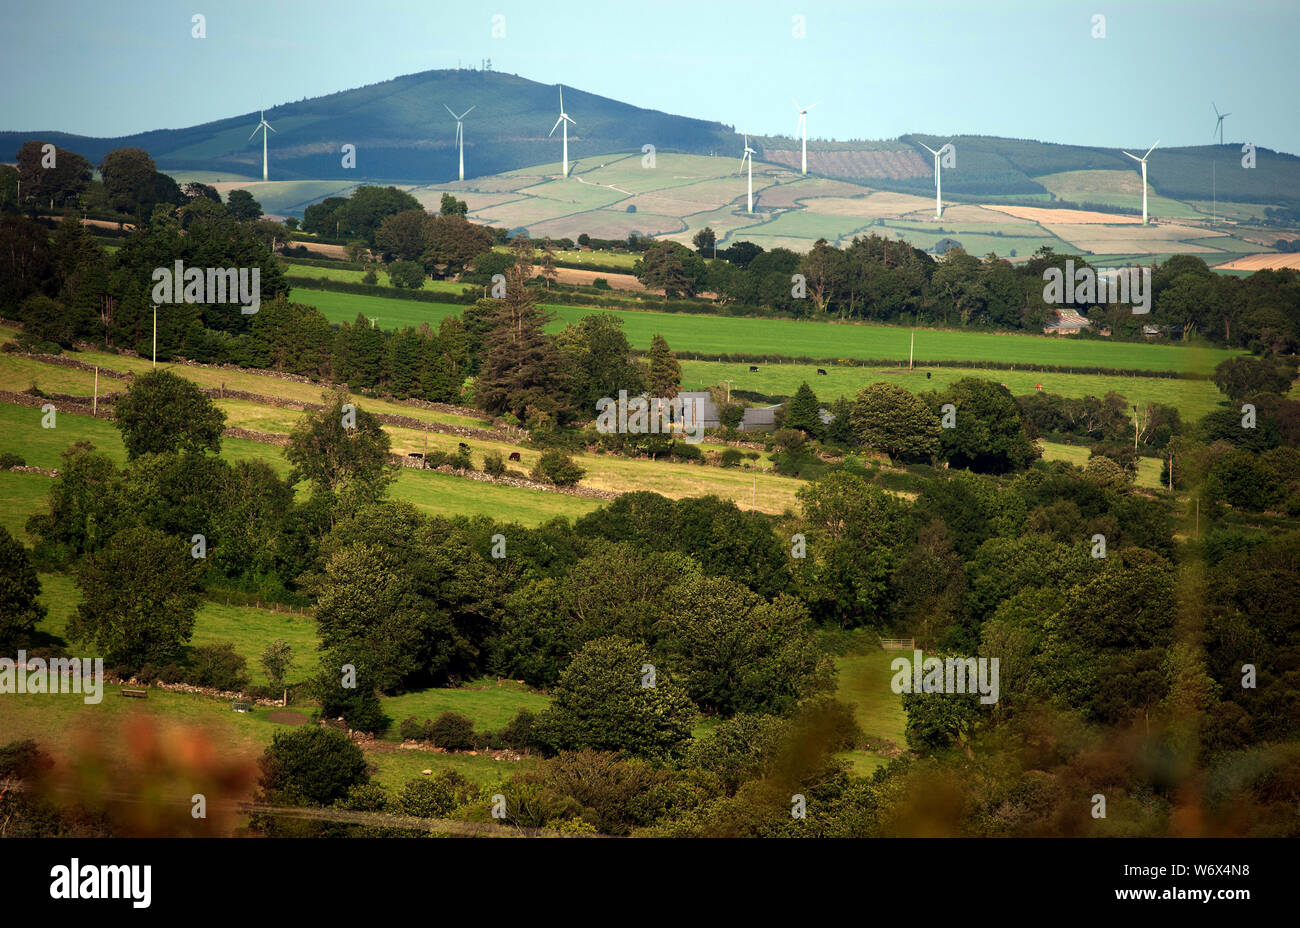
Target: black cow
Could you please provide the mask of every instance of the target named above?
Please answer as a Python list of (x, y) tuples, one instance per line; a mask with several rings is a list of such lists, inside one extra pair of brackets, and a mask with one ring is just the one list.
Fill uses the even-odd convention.
[(824, 369), (818, 368), (816, 372), (819, 375), (827, 375), (827, 371)]
[(516, 452), (511, 452), (508, 458), (509, 461), (521, 461), (520, 453)]
[(750, 366), (749, 369), (750, 372), (758, 372), (759, 368), (756, 366)]
[(458, 443), (458, 448), (460, 452), (467, 453), (470, 451), (470, 446), (463, 442)]

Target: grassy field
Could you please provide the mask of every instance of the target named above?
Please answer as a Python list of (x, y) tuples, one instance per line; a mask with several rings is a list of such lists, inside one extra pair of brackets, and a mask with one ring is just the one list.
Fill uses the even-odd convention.
[[(269, 682), (258, 660), (266, 644), (276, 638), (283, 638), (294, 648), (294, 660), (286, 679), (291, 683), (303, 682), (315, 671), (318, 664), (316, 627), (310, 616), (245, 606), (233, 606), (206, 600), (198, 610), (191, 646), (198, 646), (230, 641), (246, 661), (253, 684), (264, 685)], [(45, 572), (40, 577), (42, 589), (40, 600), (48, 611), (45, 620), (38, 626), (39, 630), (66, 640), (67, 624), (82, 598), (72, 576)]]
[[(557, 316), (550, 328), (552, 332), (593, 312), (609, 312), (622, 320), (624, 331), (633, 347), (647, 350), (655, 333), (662, 334), (674, 349), (701, 352), (771, 354), (852, 359), (907, 359), (912, 329), (901, 326), (727, 317), (543, 304)], [(1010, 363), (1093, 366), (1130, 370), (1187, 371), (1212, 370), (1217, 363), (1239, 352), (1162, 344), (1089, 341), (1047, 336), (929, 329), (917, 329), (915, 341), (916, 359), (951, 361), (994, 359)], [(380, 319), (379, 327), (387, 329), (426, 322), (436, 326), (444, 316), (459, 312), (459, 306), (299, 289), (292, 298), (316, 307), (332, 322), (351, 321), (359, 312)]]
[(905, 734), (906, 717), (903, 711), (900, 696), (892, 692), (890, 662), (900, 652), (888, 652), (875, 648), (864, 654), (843, 656), (836, 659), (838, 687), (837, 698), (853, 705), (855, 717), (864, 735), (876, 750), (852, 750), (845, 754), (858, 774), (865, 775), (888, 763), (890, 747), (905, 750), (907, 746)]
[(473, 719), (476, 731), (499, 730), (509, 723), (520, 710), (527, 709), (537, 714), (547, 708), (550, 702), (547, 697), (516, 681), (484, 677), (453, 688), (433, 688), (381, 699), (385, 713), (394, 719), (394, 726), (386, 735), (387, 740), (401, 740), (397, 727), (406, 718), (433, 719), (443, 712), (453, 711)]
[[(1042, 450), (1044, 460), (1049, 461), (1062, 460), (1083, 468), (1091, 455), (1091, 451), (1088, 447), (1039, 440), (1038, 444)], [(1159, 489), (1161, 485), (1160, 480), (1163, 464), (1159, 458), (1149, 457), (1139, 457), (1135, 485), (1149, 489)]]
[(760, 363), (758, 373), (749, 371), (750, 365), (725, 362), (682, 361), (682, 382), (685, 389), (703, 389), (730, 380), (732, 390), (749, 390), (772, 396), (792, 396), (803, 382), (808, 382), (822, 402), (829, 402), (841, 396), (853, 396), (865, 386), (880, 381), (898, 383), (916, 392), (944, 389), (955, 380), (969, 376), (1005, 383), (1014, 395), (1030, 394), (1038, 390), (1069, 397), (1102, 396), (1113, 390), (1135, 404), (1160, 403), (1177, 407), (1186, 421), (1195, 421), (1219, 406), (1224, 397), (1211, 381), (1107, 375), (1095, 375), (941, 367), (915, 369), (836, 366), (828, 367), (826, 375), (817, 375), (817, 365)]

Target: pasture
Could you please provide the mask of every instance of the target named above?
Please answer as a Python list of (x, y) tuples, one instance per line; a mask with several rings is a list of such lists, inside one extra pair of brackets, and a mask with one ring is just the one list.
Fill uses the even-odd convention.
[(792, 396), (803, 382), (807, 382), (822, 402), (830, 402), (842, 396), (852, 397), (865, 386), (880, 381), (900, 384), (915, 392), (942, 390), (961, 377), (977, 377), (1005, 384), (1015, 396), (1042, 391), (1068, 397), (1101, 396), (1114, 390), (1133, 404), (1160, 403), (1177, 407), (1186, 421), (1195, 421), (1219, 406), (1224, 397), (1212, 382), (1202, 380), (979, 369), (952, 367), (923, 368), (834, 366), (828, 367), (826, 375), (817, 375), (818, 365), (763, 363), (757, 373), (749, 372), (750, 365), (725, 362), (682, 361), (684, 389), (703, 389), (730, 381), (732, 388), (757, 392), (772, 396)]
[[(543, 304), (557, 316), (548, 331), (556, 331), (590, 313), (608, 312), (622, 320), (625, 334), (635, 349), (648, 349), (653, 335), (661, 333), (675, 350), (686, 351), (875, 360), (907, 360), (912, 329), (881, 324), (736, 317)], [(1211, 371), (1217, 363), (1239, 352), (1151, 343), (1111, 342), (1025, 334), (924, 329), (916, 330), (915, 359), (943, 361), (993, 360), (1026, 365), (1081, 366), (1177, 372)], [(426, 322), (436, 326), (444, 316), (459, 312), (460, 306), (300, 289), (295, 289), (293, 299), (316, 307), (332, 322), (353, 321), (358, 313), (380, 317), (379, 327), (389, 329)]]

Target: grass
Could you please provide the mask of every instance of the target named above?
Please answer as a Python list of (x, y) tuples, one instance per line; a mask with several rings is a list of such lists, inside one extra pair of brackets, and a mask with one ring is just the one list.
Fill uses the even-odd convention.
[(394, 726), (386, 736), (387, 740), (401, 740), (397, 727), (405, 718), (433, 719), (443, 712), (453, 711), (469, 717), (474, 723), (475, 731), (498, 730), (506, 726), (520, 710), (527, 709), (537, 714), (549, 706), (548, 698), (515, 681), (484, 677), (454, 688), (437, 688), (382, 698), (384, 712), (394, 719)]
[[(837, 697), (853, 706), (855, 718), (865, 737), (874, 741), (891, 743), (898, 748), (906, 749), (905, 718), (899, 694), (892, 692), (890, 663), (897, 654), (872, 647), (866, 654), (841, 656), (836, 659), (838, 686)], [(853, 750), (845, 753), (857, 774), (865, 775), (888, 763), (889, 758), (882, 752), (870, 750)]]
[[(1043, 453), (1043, 461), (1066, 461), (1081, 468), (1085, 466), (1092, 452), (1088, 447), (1038, 440)], [(1151, 457), (1139, 457), (1134, 485), (1149, 489), (1158, 489), (1162, 486), (1160, 481), (1163, 465), (1159, 458)]]
[[(229, 641), (235, 645), (235, 651), (245, 658), (252, 683), (263, 686), (269, 682), (259, 662), (260, 656), (267, 643), (276, 638), (284, 638), (294, 649), (293, 664), (287, 676), (287, 682), (296, 683), (306, 680), (318, 666), (316, 625), (310, 616), (244, 606), (232, 606), (206, 600), (197, 611), (191, 647)], [(73, 577), (64, 574), (44, 573), (39, 576), (42, 588), (40, 600), (48, 611), (38, 630), (66, 640), (67, 624), (82, 599)]]
[(31, 544), (32, 540), (25, 530), (25, 524), (29, 516), (43, 506), (51, 482), (49, 478), (39, 474), (14, 473), (0, 470), (0, 524), (16, 538), (26, 544)]
[[(731, 317), (543, 304), (557, 316), (548, 330), (555, 331), (593, 312), (607, 312), (622, 320), (625, 334), (634, 348), (647, 349), (655, 333), (662, 334), (677, 350), (854, 359), (907, 359), (912, 331), (906, 326)], [(1216, 364), (1240, 352), (1159, 344), (1076, 340), (1038, 335), (947, 330), (918, 328), (914, 348), (916, 359), (949, 361), (992, 360), (1028, 365), (1091, 366), (1129, 370), (1188, 371), (1212, 370)], [(332, 322), (352, 321), (359, 312), (379, 319), (380, 328), (388, 329), (427, 322), (435, 327), (445, 316), (460, 312), (459, 306), (301, 289), (294, 291), (293, 299), (315, 306)]]
[(682, 384), (685, 389), (702, 389), (729, 381), (733, 390), (750, 390), (770, 396), (791, 396), (806, 381), (824, 403), (842, 396), (852, 396), (867, 385), (882, 381), (900, 384), (915, 392), (943, 389), (959, 378), (971, 376), (1006, 384), (1014, 395), (1033, 394), (1041, 384), (1042, 391), (1068, 397), (1101, 396), (1114, 390), (1134, 404), (1160, 403), (1178, 408), (1186, 421), (1195, 421), (1217, 408), (1224, 397), (1211, 381), (1108, 375), (1074, 374), (947, 367), (921, 368), (909, 371), (904, 367), (894, 368), (835, 366), (825, 367), (826, 375), (817, 375), (818, 365), (763, 363), (756, 374), (749, 370), (750, 365), (725, 362), (682, 361)]

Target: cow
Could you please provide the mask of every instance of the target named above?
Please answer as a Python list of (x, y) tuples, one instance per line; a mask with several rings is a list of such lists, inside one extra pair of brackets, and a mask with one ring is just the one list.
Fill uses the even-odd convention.
[(759, 368), (756, 366), (751, 365), (749, 368), (750, 373), (751, 372), (758, 372)]
[(509, 454), (508, 460), (517, 462), (521, 460), (519, 452), (513, 452)]
[(819, 375), (826, 376), (828, 372), (824, 369), (818, 368), (816, 372), (818, 376)]
[(927, 371), (926, 376), (927, 379), (931, 379), (932, 375), (932, 372)]
[(463, 442), (458, 443), (458, 448), (459, 452), (463, 453), (467, 453), (471, 450), (469, 445)]

